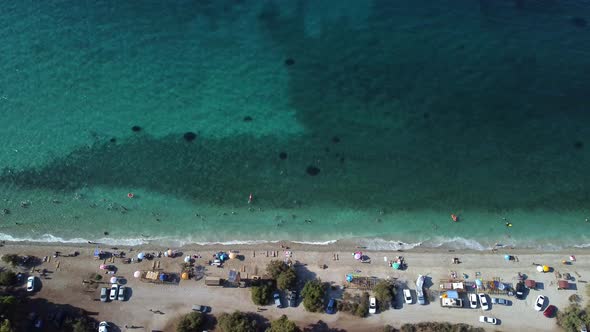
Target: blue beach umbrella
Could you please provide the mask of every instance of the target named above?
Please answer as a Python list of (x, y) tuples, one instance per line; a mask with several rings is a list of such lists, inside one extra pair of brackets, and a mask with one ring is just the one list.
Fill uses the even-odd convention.
[(346, 277), (347, 282), (352, 282), (353, 278), (354, 277), (350, 274), (349, 273)]
[(400, 264), (396, 262), (397, 263), (393, 263), (392, 265), (393, 269), (399, 270), (398, 269), (400, 268)]
[(510, 255), (506, 255), (504, 256), (505, 260), (508, 260), (506, 261), (510, 260), (511, 256)]

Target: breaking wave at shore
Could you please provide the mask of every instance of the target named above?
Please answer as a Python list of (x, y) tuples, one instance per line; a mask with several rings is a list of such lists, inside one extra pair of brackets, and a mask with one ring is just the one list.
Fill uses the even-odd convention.
[(365, 238), (319, 241), (260, 240), (203, 241), (195, 241), (188, 239), (178, 239), (166, 237), (156, 238), (103, 238), (92, 240), (81, 238), (72, 238), (68, 239), (48, 234), (36, 238), (30, 237), (15, 237), (8, 234), (0, 233), (0, 241), (13, 242), (28, 242), (44, 244), (87, 244), (133, 246), (148, 245), (181, 247), (190, 245), (207, 246), (219, 245), (224, 246), (273, 244), (281, 242), (287, 242), (315, 246), (342, 245), (347, 247), (354, 246), (373, 251), (386, 251), (409, 250), (414, 248), (467, 250), (484, 251), (495, 248), (541, 249), (545, 251), (556, 251), (569, 248), (580, 249), (590, 248), (590, 243), (574, 244), (567, 244), (545, 243), (541, 245), (535, 242), (519, 242), (518, 246), (514, 243), (496, 243), (492, 244), (471, 239), (456, 237), (451, 238), (437, 237), (418, 242), (404, 242), (396, 240), (388, 240), (380, 238)]

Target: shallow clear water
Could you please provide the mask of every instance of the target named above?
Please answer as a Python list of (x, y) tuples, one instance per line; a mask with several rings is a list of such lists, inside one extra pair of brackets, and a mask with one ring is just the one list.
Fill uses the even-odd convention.
[[(372, 245), (397, 246), (397, 242), (485, 247), (497, 242), (550, 248), (590, 243), (587, 229), (590, 172), (589, 136), (590, 46), (590, 1), (366, 1), (281, 2), (275, 1), (222, 0), (125, 3), (102, 1), (19, 2), (5, 6), (0, 16), (0, 111), (4, 118), (0, 133), (0, 196), (8, 214), (0, 216), (0, 232), (5, 239), (65, 240), (214, 242), (290, 239), (304, 241), (369, 238)], [(461, 222), (452, 224), (450, 214), (459, 214)], [(197, 135), (191, 142), (183, 137), (188, 131)]]

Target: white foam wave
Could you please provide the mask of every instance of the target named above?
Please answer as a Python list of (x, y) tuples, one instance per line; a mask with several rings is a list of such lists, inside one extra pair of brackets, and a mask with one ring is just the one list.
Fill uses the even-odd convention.
[(469, 249), (483, 251), (492, 249), (492, 247), (481, 243), (473, 239), (469, 239), (461, 237), (446, 238), (442, 237), (435, 237), (434, 239), (428, 240), (423, 243), (423, 246), (433, 248), (463, 249)]
[[(76, 238), (66, 239), (49, 234), (44, 234), (40, 236), (35, 238), (31, 237), (25, 237), (19, 238), (8, 234), (0, 233), (0, 240), (10, 242), (26, 242), (49, 243), (83, 244), (86, 244), (90, 242), (90, 240), (82, 238)], [(134, 246), (143, 244), (148, 243), (142, 239), (120, 239), (106, 238), (102, 238), (92, 242), (104, 244), (117, 245), (121, 245)]]
[(379, 238), (372, 239), (361, 239), (359, 242), (362, 246), (369, 250), (408, 250), (421, 245), (421, 242), (411, 243), (405, 243), (400, 241), (392, 240), (387, 240)]
[(330, 240), (326, 241), (315, 242), (311, 241), (290, 241), (290, 242), (299, 244), (316, 245), (328, 245), (336, 243), (339, 240)]

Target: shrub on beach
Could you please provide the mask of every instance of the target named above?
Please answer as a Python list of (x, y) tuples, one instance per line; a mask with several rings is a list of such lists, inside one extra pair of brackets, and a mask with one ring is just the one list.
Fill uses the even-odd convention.
[(558, 311), (557, 316), (557, 324), (562, 327), (566, 331), (578, 331), (582, 323), (590, 326), (590, 316), (577, 304), (571, 304), (564, 310)]
[(6, 254), (1, 257), (2, 261), (6, 263), (11, 265), (11, 266), (15, 267), (18, 265), (20, 258), (18, 255), (14, 254)]
[(443, 323), (435, 322), (423, 322), (425, 323), (410, 324), (406, 324), (402, 325), (400, 331), (403, 332), (461, 332), (485, 332), (484, 328), (479, 328), (473, 327), (469, 325), (460, 323), (460, 324)]
[(251, 297), (254, 304), (259, 305), (267, 305), (269, 301), (272, 291), (272, 290), (271, 286), (267, 285), (263, 285), (259, 286), (253, 286), (251, 289)]
[(267, 273), (271, 278), (277, 280), (281, 273), (282, 273), (288, 270), (289, 270), (289, 266), (282, 261), (278, 260), (271, 260), (268, 264), (266, 268)]
[(95, 331), (88, 319), (89, 318), (83, 317), (82, 317), (75, 320), (71, 323), (71, 326), (72, 332), (91, 332)]
[(10, 286), (15, 284), (16, 282), (16, 275), (14, 272), (10, 271), (0, 271), (0, 285), (3, 286)]
[(202, 331), (202, 327), (204, 323), (204, 315), (200, 312), (191, 312), (191, 313), (184, 315), (180, 320), (175, 331), (180, 332), (195, 332)]
[(303, 304), (306, 310), (312, 312), (321, 312), (324, 308), (324, 298), (326, 294), (324, 285), (320, 279), (316, 279), (307, 281), (301, 293), (303, 300)]
[(297, 279), (297, 277), (294, 269), (293, 268), (289, 268), (289, 269), (283, 272), (278, 276), (277, 281), (277, 288), (281, 290), (286, 290), (291, 289), (295, 286)]
[(395, 289), (394, 285), (391, 281), (385, 280), (380, 280), (376, 285), (373, 290), (375, 295), (375, 297), (379, 304), (381, 311), (385, 310), (389, 308), (392, 301), (395, 297)]
[(338, 311), (345, 312), (358, 317), (365, 317), (368, 315), (369, 307), (369, 295), (366, 291), (359, 295), (359, 294), (352, 295), (346, 291), (343, 296), (341, 301), (338, 301), (337, 305)]
[(301, 331), (297, 325), (292, 321), (288, 320), (287, 316), (286, 315), (282, 315), (279, 319), (272, 321), (271, 324), (270, 328), (265, 331), (268, 332), (299, 332)]
[(256, 320), (252, 319), (245, 313), (238, 311), (234, 311), (236, 312), (230, 314), (226, 313), (221, 314), (218, 318), (218, 326), (222, 332), (257, 332), (257, 324)]
[(14, 332), (14, 329), (12, 329), (10, 322), (8, 319), (4, 319), (0, 325), (0, 332)]

